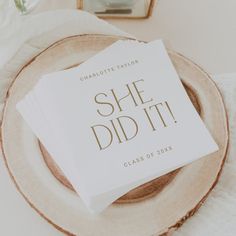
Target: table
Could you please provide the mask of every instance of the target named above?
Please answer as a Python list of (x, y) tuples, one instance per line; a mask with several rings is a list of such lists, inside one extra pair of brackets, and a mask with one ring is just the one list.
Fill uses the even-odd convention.
[[(216, 74), (227, 73), (236, 71), (236, 49), (235, 45), (236, 39), (236, 13), (235, 15), (236, 4), (235, 0), (222, 1), (208, 0), (181, 0), (177, 1), (165, 0), (159, 0), (151, 18), (146, 20), (107, 20), (111, 23), (143, 40), (150, 40), (158, 38), (163, 38), (167, 46), (183, 54), (197, 63), (207, 70), (210, 74)], [(58, 236), (63, 235), (44, 220), (34, 211), (33, 211), (18, 192), (8, 175), (2, 159), (0, 159), (0, 185), (3, 186), (1, 193), (0, 210), (0, 235), (12, 236), (21, 235), (27, 236), (31, 235), (38, 236)], [(42, 0), (33, 13), (41, 12), (47, 10), (62, 8), (76, 8), (75, 0)]]
[[(107, 20), (111, 23), (125, 31), (135, 35), (138, 39), (147, 40), (153, 40), (159, 38), (163, 38), (165, 42), (169, 47), (191, 59), (212, 74), (216, 74), (227, 73), (236, 71), (236, 49), (235, 45), (236, 39), (236, 13), (235, 15), (236, 4), (235, 0), (220, 1), (212, 0), (157, 0), (156, 8), (155, 6), (152, 17), (146, 20)], [(38, 12), (48, 9), (69, 8), (76, 8), (75, 0), (41, 0), (39, 7), (35, 10)]]

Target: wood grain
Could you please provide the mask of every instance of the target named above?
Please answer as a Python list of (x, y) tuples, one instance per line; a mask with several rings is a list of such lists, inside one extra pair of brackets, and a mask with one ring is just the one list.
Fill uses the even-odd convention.
[[(152, 190), (144, 192), (144, 186), (124, 198), (130, 204), (113, 204), (101, 215), (95, 218), (87, 213), (79, 197), (67, 187), (56, 179), (45, 162), (37, 140), (16, 111), (15, 105), (37, 82), (41, 75), (66, 68), (80, 63), (114, 42), (120, 38), (113, 36), (84, 35), (67, 38), (54, 44), (45, 50), (22, 68), (9, 90), (4, 109), (3, 120), (1, 127), (2, 150), (7, 168), (17, 188), (29, 204), (33, 208), (50, 223), (63, 232), (69, 235), (99, 235), (106, 236), (127, 235), (128, 231), (130, 236), (163, 235), (171, 232), (182, 225), (202, 204), (219, 179), (226, 155), (228, 144), (228, 128), (227, 117), (222, 98), (215, 84), (203, 70), (180, 54), (170, 51), (169, 54), (176, 69), (187, 89), (197, 110), (199, 111), (204, 122), (219, 146), (219, 151), (190, 164), (180, 169), (173, 179), (166, 182), (159, 192), (155, 192), (161, 184), (159, 179), (156, 183), (148, 183)], [(144, 201), (141, 196), (147, 197)], [(133, 200), (138, 198), (140, 201)]]

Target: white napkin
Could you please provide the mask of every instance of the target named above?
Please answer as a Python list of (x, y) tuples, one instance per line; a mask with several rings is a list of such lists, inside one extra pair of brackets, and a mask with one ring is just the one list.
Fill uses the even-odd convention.
[[(94, 33), (119, 35), (129, 35), (87, 13), (75, 10), (61, 10), (22, 17), (12, 8), (7, 8), (13, 4), (6, 0), (0, 0), (0, 106), (3, 104), (7, 89), (19, 69), (34, 56), (53, 43), (65, 37), (81, 34), (90, 33)], [(236, 100), (236, 73), (234, 74), (212, 76), (222, 92), (227, 109), (230, 125), (230, 136), (231, 134), (228, 156), (223, 171), (222, 175), (217, 185), (209, 196), (205, 203), (194, 216), (187, 221), (175, 234), (179, 236), (200, 236), (206, 236), (210, 235), (219, 236), (225, 235), (228, 236), (235, 235), (236, 229), (236, 186), (235, 184), (236, 178), (236, 109), (234, 103)]]
[[(132, 37), (128, 34), (120, 30), (104, 21), (99, 19), (95, 16), (83, 11), (77, 10), (59, 10), (51, 12), (50, 11), (34, 15), (20, 16), (12, 4), (13, 0), (10, 2), (7, 0), (0, 0), (0, 19), (1, 19), (0, 26), (0, 88), (7, 88), (22, 66), (27, 63), (30, 59), (55, 42), (67, 37), (75, 35), (92, 34), (103, 34), (118, 35)], [(1, 102), (4, 98), (6, 94), (6, 89), (0, 89), (0, 100)]]

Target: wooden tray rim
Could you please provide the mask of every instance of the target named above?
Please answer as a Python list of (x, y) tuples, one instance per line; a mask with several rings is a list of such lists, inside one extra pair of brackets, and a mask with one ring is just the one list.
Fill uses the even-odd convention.
[[(84, 36), (97, 36), (116, 37), (119, 39), (132, 39), (127, 37), (111, 35), (99, 34), (78, 34), (72, 36), (66, 37), (55, 42), (43, 50), (31, 59), (19, 70), (9, 86), (7, 90), (6, 96), (4, 100), (4, 104), (1, 116), (0, 131), (0, 146), (3, 157), (4, 163), (11, 178), (18, 191), (23, 197), (32, 209), (33, 209), (43, 218), (50, 224), (58, 230), (66, 235), (71, 236), (78, 236), (74, 234), (56, 224), (47, 217), (29, 200), (21, 190), (8, 165), (6, 156), (4, 151), (2, 138), (3, 122), (7, 101), (10, 95), (11, 89), (13, 85), (17, 79), (22, 70), (32, 63), (36, 58), (42, 54), (48, 49), (52, 47), (56, 46), (62, 43), (66, 40), (71, 38), (75, 38), (79, 36), (83, 37)], [(219, 90), (214, 80), (213, 81), (208, 73), (191, 60), (182, 55), (181, 53), (168, 49), (168, 52), (175, 54), (182, 58), (184, 60), (188, 60), (205, 74), (212, 83), (219, 93), (222, 103), (224, 107), (226, 119), (226, 126), (227, 138), (224, 153), (224, 157), (221, 164), (219, 171), (215, 180), (208, 192), (203, 197), (196, 205), (195, 207), (188, 212), (178, 221), (174, 224), (168, 227), (165, 232), (163, 232), (159, 235), (166, 236), (182, 226), (185, 221), (196, 213), (197, 211), (202, 205), (212, 190), (216, 185), (219, 180), (227, 155), (228, 151), (229, 143), (229, 127), (228, 116), (224, 101), (222, 95)]]

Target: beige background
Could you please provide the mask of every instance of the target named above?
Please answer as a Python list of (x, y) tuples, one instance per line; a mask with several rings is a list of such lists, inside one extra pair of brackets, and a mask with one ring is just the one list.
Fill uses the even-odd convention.
[[(151, 18), (146, 20), (109, 20), (109, 22), (130, 33), (143, 40), (152, 40), (158, 38), (163, 38), (168, 46), (188, 57), (204, 67), (208, 71), (213, 74), (236, 72), (236, 0), (158, 0)], [(41, 0), (40, 5), (36, 11), (40, 11), (45, 9), (68, 8), (75, 8), (75, 0)]]
[[(230, 0), (225, 1), (213, 0), (160, 0), (154, 10), (153, 16), (147, 20), (137, 20), (133, 21), (121, 20), (109, 20), (113, 24), (143, 40), (150, 40), (158, 38), (163, 38), (169, 47), (183, 54), (202, 66), (212, 74), (230, 73), (236, 71), (236, 49), (235, 45), (236, 39), (236, 0)], [(21, 195), (18, 193), (8, 175), (1, 159), (0, 162), (0, 186), (4, 186), (1, 191), (0, 212), (0, 235), (13, 236), (28, 236), (32, 235), (37, 236), (57, 236), (62, 234), (49, 225), (34, 212), (23, 199)], [(51, 9), (62, 8), (75, 8), (75, 0), (41, 0), (40, 6), (33, 12), (38, 12)]]

